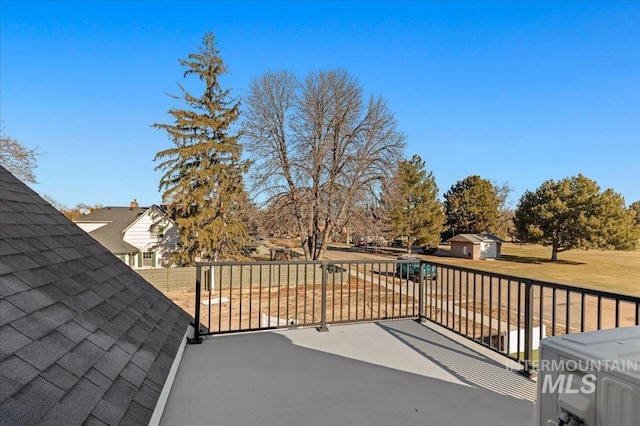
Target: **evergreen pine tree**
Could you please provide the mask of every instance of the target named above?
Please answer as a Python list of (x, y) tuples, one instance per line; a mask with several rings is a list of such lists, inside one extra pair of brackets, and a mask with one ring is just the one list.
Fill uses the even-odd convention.
[(433, 174), (425, 170), (425, 163), (418, 155), (414, 155), (411, 160), (399, 161), (398, 170), (386, 192), (383, 200), (388, 209), (388, 214), (391, 226), (396, 235), (408, 238), (409, 253), (413, 244), (431, 247), (437, 247), (445, 220), (442, 204), (437, 198), (438, 190)]
[(515, 236), (520, 243), (536, 243), (552, 247), (551, 261), (556, 261), (560, 252), (578, 248), (587, 249), (592, 248), (630, 250), (637, 246), (640, 231), (634, 222), (634, 212), (626, 207), (622, 196), (608, 189), (601, 193), (600, 188), (595, 181), (580, 174), (560, 181), (547, 180), (533, 192), (527, 191), (521, 198), (514, 216)]
[(184, 76), (196, 76), (204, 85), (204, 92), (199, 96), (192, 95), (179, 83), (181, 96), (171, 96), (184, 101), (185, 108), (172, 108), (167, 113), (174, 118), (172, 124), (154, 123), (153, 128), (165, 130), (175, 146), (157, 153), (154, 160), (160, 162), (155, 169), (163, 172), (159, 185), (170, 216), (174, 218), (178, 226), (182, 247), (176, 258), (184, 264), (191, 264), (197, 260), (205, 260), (239, 258), (249, 239), (247, 231), (239, 213), (244, 196), (243, 174), (248, 170), (248, 162), (241, 160), (242, 148), (232, 126), (239, 116), (239, 102), (230, 97), (230, 91), (221, 88), (219, 78), (228, 71), (215, 46), (214, 34), (208, 33), (203, 36), (203, 44), (198, 51), (179, 61), (185, 69)]
[(491, 182), (476, 175), (472, 175), (458, 182), (450, 188), (444, 196), (445, 200), (444, 204), (447, 218), (447, 226), (452, 230), (452, 234), (471, 233), (495, 233), (499, 226), (499, 209), (501, 202), (498, 194), (498, 190)]

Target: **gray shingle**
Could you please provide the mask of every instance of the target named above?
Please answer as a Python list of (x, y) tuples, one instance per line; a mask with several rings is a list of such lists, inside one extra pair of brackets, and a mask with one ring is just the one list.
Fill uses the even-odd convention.
[(109, 390), (104, 394), (103, 399), (111, 405), (123, 411), (124, 413), (137, 393), (137, 389), (132, 384), (120, 377), (118, 377), (113, 383)]
[(34, 340), (39, 338), (51, 332), (61, 325), (52, 318), (47, 316), (39, 310), (29, 315), (24, 316), (12, 322), (11, 325), (26, 336)]
[(19, 278), (24, 282), (28, 282), (31, 287), (34, 288), (51, 283), (58, 279), (55, 275), (51, 273), (45, 268), (35, 268), (26, 270), (16, 271), (13, 275)]
[(73, 300), (77, 303), (82, 305), (84, 310), (88, 310), (102, 303), (104, 299), (92, 290), (87, 290), (77, 295), (78, 296)]
[(158, 393), (158, 394), (162, 392), (163, 388), (163, 386), (157, 384), (151, 380), (150, 381), (149, 377), (146, 377), (143, 383), (143, 384), (147, 386)]
[(153, 410), (148, 409), (135, 402), (132, 402), (120, 423), (121, 426), (135, 426), (143, 424), (148, 424), (153, 414)]
[(87, 311), (79, 315), (74, 320), (85, 328), (92, 332), (103, 326), (107, 322), (106, 318), (98, 313), (91, 311)]
[(96, 418), (101, 421), (109, 425), (114, 425), (118, 424), (124, 415), (126, 410), (117, 408), (113, 406), (104, 400), (100, 400), (94, 409), (91, 414)]
[(40, 242), (46, 247), (39, 253), (45, 258), (48, 265), (49, 270), (53, 273), (60, 278), (66, 277), (71, 272), (66, 268), (62, 267), (58, 268), (56, 264), (61, 263), (65, 260), (53, 250), (50, 247), (45, 241), (41, 239)]
[(118, 311), (108, 304), (105, 300), (101, 298), (101, 303), (100, 303), (94, 307), (94, 311), (99, 313), (105, 317), (105, 318), (110, 319), (114, 317), (118, 314), (119, 311)]
[(165, 352), (160, 352), (157, 357), (152, 367), (147, 374), (147, 378), (148, 378), (160, 386), (163, 386), (170, 369), (173, 362), (173, 358)]
[(82, 424), (100, 400), (105, 391), (84, 378), (82, 378), (77, 383), (70, 391), (65, 394), (57, 405), (43, 417), (43, 424), (57, 425), (64, 424)]
[(72, 374), (57, 364), (52, 364), (41, 376), (58, 387), (64, 390), (64, 391), (68, 391), (76, 384), (79, 379), (78, 377)]
[(41, 377), (37, 377), (18, 392), (12, 396), (12, 398), (30, 409), (32, 415), (37, 418), (41, 417), (55, 405), (58, 400), (64, 396), (64, 391), (48, 381)]
[(75, 295), (81, 291), (85, 289), (85, 286), (79, 282), (73, 277), (69, 276), (62, 279), (56, 282), (55, 285), (62, 291), (68, 295)]
[(37, 311), (58, 301), (59, 300), (54, 300), (45, 292), (41, 291), (41, 289), (48, 286), (44, 286), (36, 289), (20, 292), (11, 296), (7, 297), (7, 301), (27, 314)]
[(62, 302), (58, 302), (49, 306), (48, 306), (41, 310), (42, 313), (51, 319), (59, 326), (67, 322), (75, 317), (76, 313), (66, 305)]
[(136, 352), (130, 361), (143, 370), (148, 371), (151, 367), (157, 355), (157, 352), (147, 345), (142, 345)]
[(161, 392), (156, 391), (146, 384), (143, 384), (140, 388), (134, 400), (135, 401), (144, 407), (149, 409), (154, 410)]
[(98, 419), (92, 415), (90, 415), (85, 421), (82, 425), (83, 426), (108, 426), (110, 425)]
[(116, 298), (112, 296), (107, 299), (107, 303), (108, 303), (115, 309), (119, 311), (123, 309), (128, 305), (117, 298)]
[(2, 401), (0, 405), (0, 409), (2, 424), (19, 426), (28, 425), (36, 425), (42, 414), (39, 410), (33, 410), (31, 406), (33, 403), (26, 403), (23, 401), (18, 401), (11, 397)]
[(104, 390), (106, 392), (112, 384), (113, 380), (104, 375), (94, 368), (92, 368), (83, 376), (87, 379)]
[(8, 297), (13, 294), (31, 289), (31, 287), (19, 278), (14, 275), (2, 275), (0, 282), (0, 296), (4, 297)]
[[(15, 272), (33, 269), (40, 266), (30, 258), (25, 252), (26, 247), (25, 246), (29, 247), (29, 251), (34, 249), (26, 244), (23, 243), (23, 247), (17, 248), (20, 253), (3, 256), (3, 262), (2, 262), (6, 269), (3, 270), (3, 275), (9, 274)], [(15, 247), (20, 242), (16, 241), (9, 240), (7, 245)]]
[(19, 251), (13, 247), (8, 244), (7, 244), (5, 240), (0, 240), (0, 256), (5, 256), (19, 253)]
[(123, 312), (121, 312), (110, 320), (104, 325), (103, 330), (110, 334), (113, 337), (117, 339), (121, 338), (134, 324), (134, 320)]
[(95, 344), (106, 351), (109, 350), (116, 340), (111, 336), (102, 330), (98, 329), (88, 337), (88, 340)]
[(72, 341), (76, 343), (81, 341), (91, 334), (91, 332), (81, 325), (74, 320), (65, 323), (56, 330)]
[(125, 366), (125, 367), (121, 373), (120, 376), (135, 386), (135, 388), (139, 388), (142, 384), (146, 376), (146, 372), (131, 362)]
[(62, 356), (74, 347), (74, 343), (56, 331), (55, 331), (37, 340), (26, 346), (16, 353), (23, 360), (41, 371), (45, 370)]
[(2, 360), (29, 344), (32, 340), (26, 336), (19, 332), (9, 325), (0, 327), (0, 360)]
[(34, 379), (39, 374), (39, 370), (33, 367), (16, 356), (12, 355), (0, 363), (0, 376), (2, 379), (2, 386), (0, 386), (0, 392), (2, 395), (2, 400), (11, 395)]
[(131, 356), (118, 347), (114, 345), (109, 351), (105, 353), (95, 365), (95, 368), (100, 372), (113, 380), (117, 378), (126, 365), (130, 360)]
[(0, 326), (7, 324), (25, 315), (25, 312), (24, 312), (15, 306), (6, 299), (2, 298), (0, 301)]
[[(0, 418), (3, 425), (22, 425), (26, 424), (27, 419), (23, 415), (21, 408), (17, 402), (11, 398), (8, 398), (0, 403)], [(0, 395), (4, 391), (0, 388)]]
[(134, 355), (137, 349), (141, 346), (142, 342), (135, 340), (128, 334), (126, 334), (116, 341), (115, 345), (119, 347), (129, 354)]
[(99, 358), (104, 355), (105, 351), (99, 347), (87, 340), (83, 340), (75, 347), (58, 360), (59, 365), (68, 371), (79, 377), (85, 374), (95, 362)]

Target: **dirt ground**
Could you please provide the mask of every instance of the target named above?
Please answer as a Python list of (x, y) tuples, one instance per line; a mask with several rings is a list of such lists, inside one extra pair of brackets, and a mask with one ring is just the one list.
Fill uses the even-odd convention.
[[(207, 291), (202, 292), (201, 299), (204, 303), (200, 305), (200, 322), (212, 331), (229, 331), (270, 327), (287, 324), (291, 325), (306, 326), (320, 325), (322, 318), (322, 289), (320, 285), (300, 285), (298, 286), (276, 286), (269, 288), (237, 289), (226, 289), (219, 293), (211, 294)], [(327, 302), (326, 318), (327, 322), (352, 321), (417, 315), (418, 311), (417, 299), (400, 291), (399, 285), (390, 288), (362, 280), (353, 279), (345, 283), (332, 283), (327, 286)], [(175, 291), (164, 293), (190, 315), (195, 316), (195, 291)], [(210, 299), (213, 303), (207, 304)]]

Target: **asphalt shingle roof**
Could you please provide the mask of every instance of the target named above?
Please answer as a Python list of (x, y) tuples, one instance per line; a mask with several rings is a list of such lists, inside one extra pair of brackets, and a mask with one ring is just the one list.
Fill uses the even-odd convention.
[(145, 424), (149, 421), (191, 318), (187, 314), (29, 188), (0, 165), (0, 425), (46, 424)]
[(491, 234), (459, 234), (449, 239), (448, 241), (459, 242), (481, 243), (484, 242), (501, 242), (502, 240), (495, 236)]
[(123, 254), (126, 253), (135, 253), (140, 250), (123, 240), (125, 229), (129, 226), (149, 208), (143, 207), (105, 207), (83, 216), (76, 220), (76, 223), (107, 223), (103, 226), (88, 233), (113, 253)]

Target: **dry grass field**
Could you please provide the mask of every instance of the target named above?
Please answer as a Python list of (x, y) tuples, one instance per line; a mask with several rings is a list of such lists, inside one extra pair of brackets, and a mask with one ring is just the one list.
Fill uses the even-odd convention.
[[(441, 256), (425, 256), (426, 259), (448, 264), (469, 268), (546, 281), (573, 285), (618, 293), (640, 296), (640, 250), (628, 252), (622, 251), (574, 250), (560, 253), (558, 262), (550, 262), (551, 248), (534, 245), (519, 245), (511, 243), (504, 243), (502, 247), (502, 258), (494, 261), (460, 259)], [(448, 246), (441, 246), (441, 252), (448, 252)]]

